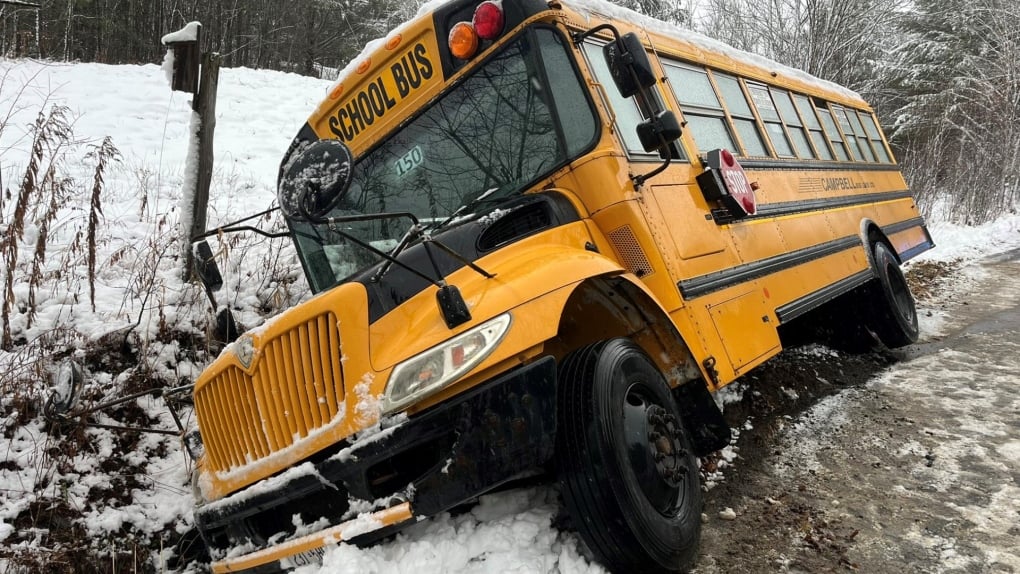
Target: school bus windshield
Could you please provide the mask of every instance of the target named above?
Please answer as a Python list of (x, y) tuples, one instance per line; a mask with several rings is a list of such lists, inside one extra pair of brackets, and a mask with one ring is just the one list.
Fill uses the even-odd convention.
[[(425, 222), (440, 223), (462, 206), (484, 195), (484, 202), (462, 215), (489, 207), (521, 192), (589, 147), (597, 136), (596, 119), (561, 34), (549, 28), (535, 26), (479, 67), (464, 81), (358, 161), (350, 190), (332, 216), (409, 211)], [(325, 226), (296, 228), (297, 243), (316, 291), (330, 287), (356, 271), (379, 261), (377, 254), (345, 240)], [(394, 248), (408, 227), (405, 219), (381, 219), (343, 224), (343, 231), (386, 252)]]

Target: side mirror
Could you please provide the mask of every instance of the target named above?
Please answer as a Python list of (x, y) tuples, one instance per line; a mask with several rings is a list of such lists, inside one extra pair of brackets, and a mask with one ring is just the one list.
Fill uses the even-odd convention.
[(603, 54), (612, 77), (619, 91), (624, 98), (629, 98), (636, 94), (643, 88), (648, 88), (655, 85), (657, 81), (650, 62), (638, 36), (632, 32), (628, 32), (603, 47)]
[(652, 117), (638, 124), (636, 130), (640, 141), (645, 151), (649, 152), (661, 149), (664, 146), (680, 138), (682, 134), (682, 129), (674, 113), (670, 110), (664, 110), (659, 112)]
[(354, 162), (352, 153), (346, 145), (338, 140), (330, 140), (317, 141), (298, 151), (283, 170), (277, 193), (280, 207), (287, 218), (299, 221), (321, 219), (339, 204), (348, 191), (351, 184)]

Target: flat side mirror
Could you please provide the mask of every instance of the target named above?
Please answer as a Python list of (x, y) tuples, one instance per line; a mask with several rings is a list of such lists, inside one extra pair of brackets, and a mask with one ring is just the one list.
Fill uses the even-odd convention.
[(319, 140), (296, 152), (291, 160), (284, 168), (277, 194), (280, 207), (287, 218), (299, 221), (321, 219), (337, 206), (347, 193), (351, 185), (354, 161), (352, 153), (346, 145), (338, 140)]
[(612, 77), (619, 91), (624, 98), (629, 98), (636, 94), (643, 88), (647, 88), (655, 85), (657, 81), (650, 62), (638, 36), (632, 32), (621, 35), (618, 40), (611, 42), (603, 47), (603, 54)]
[(640, 141), (645, 151), (649, 152), (661, 149), (665, 145), (674, 142), (682, 136), (682, 129), (674, 113), (668, 109), (659, 112), (653, 117), (638, 124), (636, 130)]

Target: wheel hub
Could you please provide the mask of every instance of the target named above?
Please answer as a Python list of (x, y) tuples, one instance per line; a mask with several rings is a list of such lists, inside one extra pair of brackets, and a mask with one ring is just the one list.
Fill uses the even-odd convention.
[(626, 399), (624, 419), (627, 441), (626, 446), (631, 467), (639, 485), (647, 500), (662, 514), (668, 516), (675, 514), (682, 505), (689, 472), (687, 458), (689, 454), (684, 447), (684, 435), (679, 418), (658, 402), (658, 397), (632, 388)]
[(679, 487), (682, 483), (687, 474), (687, 467), (683, 464), (683, 460), (688, 454), (681, 446), (681, 435), (679, 429), (679, 422), (676, 417), (658, 405), (649, 405), (646, 411), (650, 430), (648, 434), (648, 446), (655, 462), (655, 466), (658, 476), (669, 485), (673, 487)]

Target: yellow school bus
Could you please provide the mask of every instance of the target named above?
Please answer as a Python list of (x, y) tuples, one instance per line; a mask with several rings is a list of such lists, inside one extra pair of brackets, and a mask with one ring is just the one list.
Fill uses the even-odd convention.
[(369, 544), (410, 524), (523, 478), (546, 477), (557, 484), (574, 526), (597, 560), (615, 572), (683, 571), (696, 561), (702, 502), (697, 458), (727, 445), (730, 433), (710, 394), (781, 352), (785, 330), (808, 318), (836, 317), (828, 331), (903, 347), (918, 338), (916, 311), (899, 264), (934, 245), (870, 106), (850, 90), (597, 0), (453, 0), (425, 12), (367, 49), (345, 72), (297, 135), (280, 168), (279, 199), (314, 296), (235, 341), (196, 381), (194, 399), (204, 452), (196, 470), (196, 522), (213, 555), (213, 572), (273, 572), (317, 561), (331, 543)]

